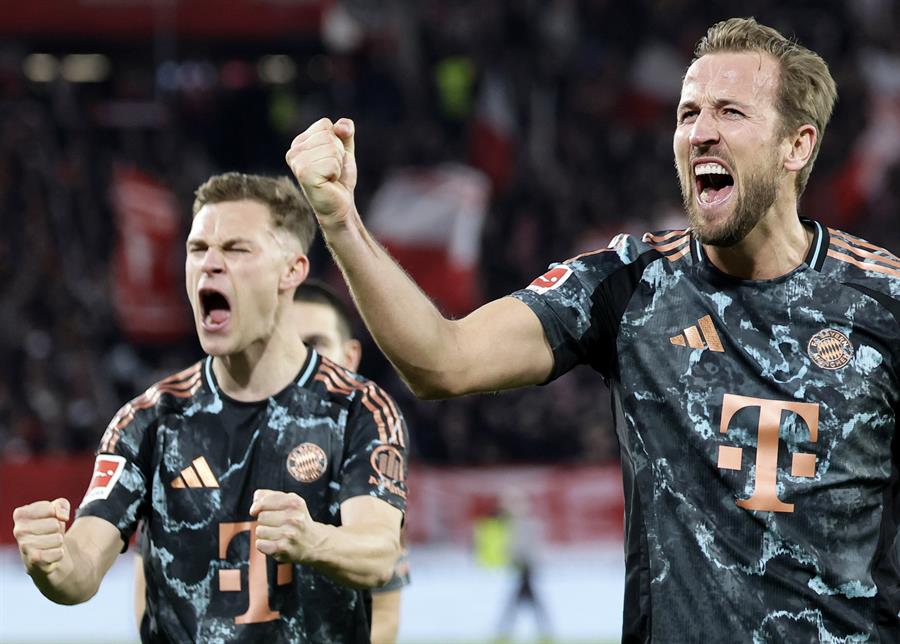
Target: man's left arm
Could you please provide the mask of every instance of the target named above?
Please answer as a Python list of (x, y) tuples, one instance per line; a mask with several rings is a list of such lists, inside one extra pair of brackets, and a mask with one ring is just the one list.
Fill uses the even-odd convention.
[(260, 552), (274, 557), (277, 561), (311, 565), (340, 583), (355, 587), (369, 588), (385, 584), (391, 577), (394, 565), (400, 553), (400, 530), (403, 513), (397, 508), (373, 496), (359, 496), (347, 499), (341, 505), (341, 526), (335, 526), (314, 521), (309, 514), (305, 501), (297, 494), (258, 489), (249, 513), (257, 517), (256, 546)]
[(408, 432), (402, 416), (390, 396), (373, 383), (367, 382), (357, 391), (347, 421), (344, 456), (340, 474), (340, 527), (312, 520), (303, 498), (296, 494), (266, 490), (256, 490), (250, 514), (259, 518), (256, 533), (258, 550), (280, 561), (311, 565), (339, 582), (349, 586), (369, 588), (383, 585), (388, 582), (401, 551), (400, 532), (406, 506), (408, 465), (406, 447), (409, 443)]

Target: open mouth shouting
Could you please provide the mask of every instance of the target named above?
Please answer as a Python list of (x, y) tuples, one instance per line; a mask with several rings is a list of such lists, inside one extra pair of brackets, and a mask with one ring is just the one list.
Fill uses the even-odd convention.
[(721, 206), (733, 195), (735, 182), (731, 171), (723, 161), (710, 157), (695, 159), (692, 163), (697, 204), (704, 209)]
[(205, 331), (213, 333), (222, 331), (227, 327), (231, 317), (231, 305), (229, 300), (225, 294), (213, 288), (204, 287), (199, 290), (199, 298), (201, 318), (201, 326)]

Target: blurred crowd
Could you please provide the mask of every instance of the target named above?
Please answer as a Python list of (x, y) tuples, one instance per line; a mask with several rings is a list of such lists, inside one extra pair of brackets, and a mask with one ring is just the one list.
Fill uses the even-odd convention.
[[(682, 0), (513, 0), (490, 2), (475, 0), (361, 0), (329, 3), (319, 27), (274, 42), (154, 37), (139, 43), (45, 39), (0, 42), (0, 281), (0, 456), (94, 449), (107, 421), (123, 403), (166, 374), (201, 357), (191, 332), (163, 341), (132, 337), (123, 326), (114, 301), (114, 255), (119, 234), (110, 190), (115, 167), (135, 167), (157, 178), (176, 198), (183, 232), (187, 231), (193, 189), (212, 173), (228, 170), (284, 174), (283, 155), (293, 136), (322, 115), (355, 118), (360, 178), (357, 201), (363, 215), (376, 190), (394, 169), (454, 162), (469, 164), (490, 179), (490, 199), (481, 233), (477, 272), (482, 298), (491, 299), (524, 287), (552, 261), (605, 245), (614, 234), (669, 228), (683, 223), (671, 148), (675, 104), (693, 45), (711, 23), (733, 15), (754, 15), (820, 53), (830, 64), (841, 94), (800, 211), (900, 252), (900, 10), (891, 0), (815, 2), (705, 2)], [(401, 403), (412, 429), (414, 457), (428, 463), (600, 462), (614, 459), (618, 450), (602, 379), (583, 368), (543, 388), (432, 403), (414, 401), (372, 343), (367, 341), (361, 371), (382, 383)], [(23, 73), (25, 59), (35, 52), (65, 53), (87, 49), (107, 55), (112, 66), (101, 81), (34, 80)], [(312, 251), (313, 274), (344, 288), (320, 239)]]

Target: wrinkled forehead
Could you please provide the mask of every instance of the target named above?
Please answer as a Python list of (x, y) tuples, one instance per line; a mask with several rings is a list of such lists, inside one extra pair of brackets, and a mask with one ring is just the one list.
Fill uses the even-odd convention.
[(719, 102), (732, 100), (751, 105), (774, 107), (780, 74), (778, 64), (774, 57), (764, 52), (722, 52), (705, 55), (693, 62), (685, 75), (682, 86), (681, 102), (703, 103), (708, 102)]
[(268, 207), (258, 202), (249, 200), (243, 200), (206, 204), (199, 210), (193, 220), (188, 239), (200, 238), (210, 243), (228, 239), (241, 238), (259, 241), (265, 238), (272, 238), (275, 232), (274, 226)]

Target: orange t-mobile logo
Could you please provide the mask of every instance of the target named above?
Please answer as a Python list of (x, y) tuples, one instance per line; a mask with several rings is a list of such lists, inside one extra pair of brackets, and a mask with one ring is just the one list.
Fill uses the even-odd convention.
[[(760, 411), (757, 432), (756, 471), (754, 492), (749, 498), (738, 500), (737, 505), (752, 510), (780, 512), (794, 512), (794, 504), (785, 503), (777, 496), (777, 471), (779, 448), (779, 438), (782, 412), (789, 411), (801, 417), (806, 424), (813, 444), (817, 441), (819, 417), (819, 408), (817, 404), (773, 400), (725, 394), (723, 404), (720, 432), (725, 434), (736, 411), (749, 407), (758, 407)], [(815, 477), (816, 455), (807, 453), (793, 453), (791, 475), (797, 477)], [(742, 470), (742, 447), (719, 446), (718, 467), (723, 469)]]
[[(224, 523), (219, 525), (219, 558), (225, 560), (228, 547), (234, 537), (243, 532), (250, 532), (247, 580), (249, 600), (247, 611), (235, 618), (235, 624), (247, 624), (271, 621), (279, 618), (280, 612), (270, 609), (269, 600), (269, 583), (265, 555), (257, 550), (255, 533), (256, 521)], [(241, 569), (225, 569), (218, 572), (219, 588), (221, 592), (241, 592)], [(291, 564), (277, 564), (276, 584), (280, 586), (292, 582), (293, 570)]]

